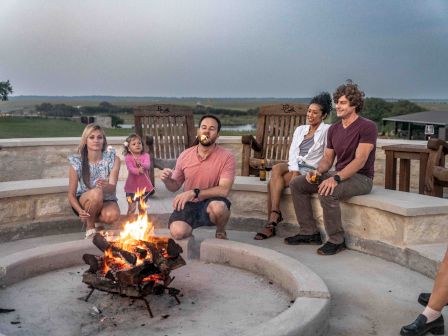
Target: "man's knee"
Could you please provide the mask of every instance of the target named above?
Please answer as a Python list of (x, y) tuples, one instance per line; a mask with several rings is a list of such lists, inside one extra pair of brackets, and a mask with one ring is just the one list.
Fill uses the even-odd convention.
[(292, 178), (289, 184), (289, 185), (291, 192), (298, 193), (304, 193), (305, 191), (304, 187), (308, 184), (304, 175), (299, 175), (299, 176)]
[(192, 229), (187, 223), (179, 221), (176, 221), (171, 223), (169, 228), (171, 234), (174, 239), (178, 240), (183, 239), (191, 235), (192, 231)]
[(333, 195), (326, 195), (328, 196), (322, 195), (318, 195), (319, 200), (322, 206), (327, 206), (334, 207), (338, 206), (339, 199), (335, 193), (331, 194)]
[(207, 207), (207, 211), (210, 217), (210, 219), (213, 223), (221, 218), (229, 215), (230, 211), (224, 201), (213, 201), (209, 203)]

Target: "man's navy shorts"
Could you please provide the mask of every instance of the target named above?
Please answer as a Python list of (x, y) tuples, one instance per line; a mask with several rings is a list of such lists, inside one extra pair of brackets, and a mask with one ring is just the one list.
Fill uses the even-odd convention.
[(168, 228), (172, 222), (177, 221), (183, 221), (187, 223), (194, 229), (198, 227), (205, 226), (213, 226), (216, 224), (211, 222), (209, 215), (207, 211), (208, 204), (213, 201), (220, 201), (224, 202), (230, 211), (231, 202), (227, 198), (223, 197), (214, 197), (198, 202), (187, 202), (183, 210), (180, 211), (174, 210), (169, 219)]

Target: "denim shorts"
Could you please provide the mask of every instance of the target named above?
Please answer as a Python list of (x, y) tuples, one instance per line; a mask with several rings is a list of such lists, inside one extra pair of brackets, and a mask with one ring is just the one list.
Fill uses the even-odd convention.
[(308, 165), (299, 163), (298, 165), (299, 171), (301, 175), (305, 175), (309, 172), (316, 170), (316, 168)]
[[(76, 211), (74, 207), (71, 207), (74, 213), (79, 217), (79, 213)], [(115, 200), (104, 200), (104, 202), (114, 202), (118, 204), (119, 203)], [(77, 197), (78, 203), (81, 196), (77, 196), (76, 199)]]
[(205, 226), (213, 226), (216, 224), (211, 222), (209, 215), (207, 211), (208, 204), (213, 201), (220, 201), (224, 202), (230, 211), (231, 202), (227, 198), (223, 197), (214, 197), (198, 202), (187, 202), (183, 210), (180, 211), (174, 210), (169, 219), (168, 228), (172, 222), (177, 221), (182, 221), (187, 223), (194, 229), (198, 227)]

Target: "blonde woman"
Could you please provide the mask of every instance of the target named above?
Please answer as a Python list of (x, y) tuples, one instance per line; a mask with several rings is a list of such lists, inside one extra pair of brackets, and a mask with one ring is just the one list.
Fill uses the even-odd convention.
[(120, 160), (117, 156), (113, 148), (108, 149), (106, 137), (104, 130), (98, 125), (94, 124), (89, 124), (84, 129), (78, 149), (78, 154), (70, 156), (68, 199), (74, 211), (86, 225), (86, 238), (91, 238), (95, 233), (95, 222), (98, 221), (110, 224), (119, 219), (120, 211), (117, 203), (116, 188), (120, 166)]

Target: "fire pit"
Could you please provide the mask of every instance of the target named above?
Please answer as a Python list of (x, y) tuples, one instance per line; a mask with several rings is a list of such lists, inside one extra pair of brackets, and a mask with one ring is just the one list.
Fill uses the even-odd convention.
[[(93, 254), (83, 254), (83, 261), (91, 267), (83, 275), (82, 281), (92, 289), (85, 299), (86, 303), (95, 289), (136, 299), (142, 300), (145, 304), (151, 319), (153, 315), (149, 304), (145, 297), (151, 294), (156, 295), (161, 295), (166, 292), (180, 304), (177, 295), (181, 292), (177, 289), (169, 286), (175, 278), (170, 276), (171, 271), (186, 264), (180, 254), (184, 251), (171, 237), (154, 237), (154, 229), (147, 216), (145, 202), (141, 199), (139, 209), (142, 209), (136, 220), (126, 223), (118, 238), (107, 234), (96, 233), (93, 238), (93, 244), (104, 253), (101, 257)], [(145, 193), (145, 189), (141, 193), (137, 192), (136, 197)]]
[(104, 252), (104, 256), (98, 256), (90, 254), (83, 254), (83, 260), (91, 267), (84, 272), (82, 282), (88, 284), (91, 290), (85, 299), (86, 303), (95, 289), (128, 297), (143, 300), (152, 319), (153, 315), (149, 304), (145, 297), (151, 294), (160, 295), (166, 292), (180, 304), (178, 297), (179, 289), (168, 287), (175, 278), (170, 276), (170, 271), (186, 264), (180, 255), (183, 251), (181, 247), (169, 238), (152, 237), (149, 241), (132, 239), (125, 242), (120, 241), (109, 243), (102, 234), (98, 233), (93, 237), (93, 242), (100, 250)]
[[(322, 280), (306, 267), (295, 260), (271, 250), (236, 242), (202, 238), (195, 245), (195, 253), (200, 259), (190, 260), (186, 265), (170, 272), (176, 276), (176, 285), (183, 291), (179, 296), (183, 302), (180, 306), (168, 294), (151, 301), (151, 308), (164, 314), (154, 314), (154, 319), (149, 319), (143, 304), (133, 304), (133, 300), (118, 297), (114, 294), (94, 293), (87, 303), (83, 301), (88, 292), (85, 284), (79, 280), (87, 266), (80, 266), (83, 253), (99, 254), (95, 245), (90, 241), (82, 240), (44, 246), (31, 250), (20, 252), (0, 260), (0, 281), (8, 287), (1, 292), (2, 301), (8, 303), (8, 308), (17, 309), (14, 313), (0, 315), (0, 333), (7, 335), (30, 332), (36, 335), (76, 334), (89, 335), (112, 335), (123, 334), (135, 336), (149, 333), (155, 336), (182, 334), (186, 335), (258, 335), (273, 336), (303, 334), (315, 336), (325, 334), (329, 313), (329, 292)], [(158, 235), (168, 235), (167, 230), (161, 230)], [(31, 279), (33, 275), (41, 274), (43, 270), (47, 273)], [(186, 250), (185, 240), (180, 245)], [(92, 312), (96, 307), (100, 312)], [(209, 237), (215, 233), (210, 230)], [(251, 235), (246, 239), (251, 242)]]

